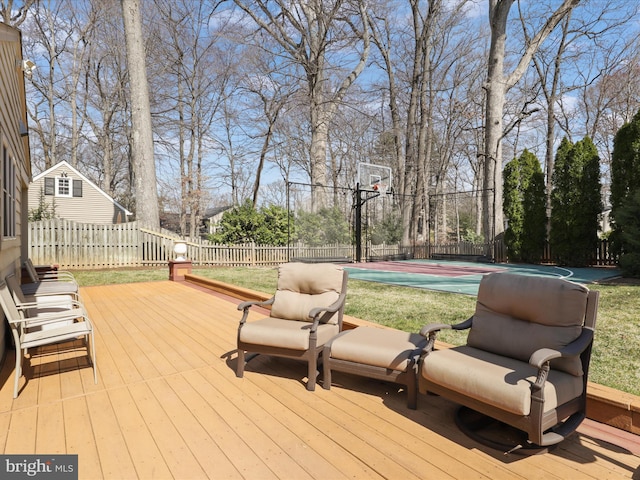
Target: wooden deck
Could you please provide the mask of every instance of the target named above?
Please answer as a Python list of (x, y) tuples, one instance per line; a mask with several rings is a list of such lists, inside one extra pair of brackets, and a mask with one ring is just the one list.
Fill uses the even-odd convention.
[(26, 380), (17, 400), (12, 399), (13, 358), (9, 355), (0, 374), (0, 451), (4, 453), (78, 454), (80, 479), (231, 478), (265, 479), (414, 478), (558, 479), (593, 478), (640, 478), (640, 453), (609, 437), (605, 441), (597, 425), (590, 423), (551, 453), (529, 457), (503, 454), (478, 445), (460, 433), (453, 420), (454, 405), (440, 397), (420, 396), (418, 411), (407, 410), (404, 393), (385, 383), (336, 373), (334, 379), (337, 384), (329, 392), (320, 387), (309, 393), (304, 386), (305, 365), (294, 361), (259, 357), (249, 363), (243, 380), (234, 376), (236, 327), (240, 316), (234, 302), (182, 283), (163, 282), (83, 288), (81, 293), (96, 327), (99, 382), (95, 385), (83, 352), (64, 353), (52, 348), (26, 362)]

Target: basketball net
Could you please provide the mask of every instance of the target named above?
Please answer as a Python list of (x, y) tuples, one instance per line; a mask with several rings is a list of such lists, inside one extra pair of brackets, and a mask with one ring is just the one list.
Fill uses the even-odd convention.
[(385, 195), (386, 194), (388, 189), (388, 185), (380, 183), (377, 183), (373, 185), (373, 190), (381, 195)]

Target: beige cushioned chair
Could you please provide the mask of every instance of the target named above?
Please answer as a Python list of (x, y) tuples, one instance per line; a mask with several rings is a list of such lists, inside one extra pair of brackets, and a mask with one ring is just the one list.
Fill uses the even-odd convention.
[[(549, 446), (556, 444), (575, 430), (585, 417), (587, 379), (597, 311), (598, 293), (578, 284), (557, 278), (523, 276), (506, 273), (495, 273), (483, 277), (479, 289), (475, 313), (471, 318), (459, 325), (427, 325), (420, 333), (429, 339), (419, 374), (419, 390), (441, 395), (473, 410), (525, 432), (529, 436), (526, 444), (515, 447)], [(466, 346), (433, 350), (437, 331), (446, 328), (469, 329)]]
[[(318, 359), (325, 344), (342, 330), (342, 325), (348, 273), (340, 266), (331, 264), (286, 263), (279, 266), (277, 290), (272, 298), (264, 302), (250, 301), (239, 304), (237, 309), (243, 311), (237, 334), (238, 359), (236, 375), (242, 377), (247, 359), (245, 353), (249, 352), (302, 359), (308, 361), (308, 373), (307, 390), (314, 390), (318, 373)], [(249, 308), (255, 305), (271, 308), (270, 316), (260, 320), (247, 322)]]

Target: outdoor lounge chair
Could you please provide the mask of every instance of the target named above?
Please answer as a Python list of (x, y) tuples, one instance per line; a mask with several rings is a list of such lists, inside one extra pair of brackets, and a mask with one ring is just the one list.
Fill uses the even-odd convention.
[[(494, 273), (484, 277), (480, 283), (475, 313), (469, 320), (457, 325), (426, 325), (420, 333), (428, 339), (419, 375), (419, 391), (438, 394), (462, 405), (457, 414), (458, 425), (474, 438), (496, 448), (503, 448), (500, 442), (488, 440), (481, 430), (476, 431), (470, 420), (479, 421), (480, 414), (524, 432), (528, 436), (506, 450), (522, 448), (538, 449), (559, 443), (576, 429), (585, 417), (587, 380), (598, 304), (598, 293), (578, 284), (557, 278), (532, 277), (505, 273)], [(433, 350), (437, 331), (448, 328), (458, 330), (469, 329), (466, 346)]]
[(19, 380), (22, 375), (22, 365), (24, 356), (30, 348), (66, 342), (80, 338), (84, 338), (87, 350), (93, 368), (94, 382), (97, 383), (97, 375), (94, 336), (92, 323), (83, 308), (74, 308), (60, 312), (53, 312), (34, 315), (29, 313), (29, 309), (18, 309), (8, 288), (6, 282), (1, 282), (0, 287), (0, 303), (12, 331), (16, 354), (14, 389), (13, 397), (17, 399), (19, 388)]
[(84, 308), (80, 301), (76, 300), (70, 295), (30, 296), (26, 298), (14, 273), (4, 278), (8, 288), (19, 311), (24, 312), (28, 315), (36, 315), (44, 313), (52, 313), (65, 311), (74, 308)]
[[(346, 293), (348, 273), (340, 266), (332, 264), (317, 264), (287, 263), (279, 266), (277, 290), (272, 298), (264, 302), (250, 301), (241, 303), (237, 309), (244, 311), (239, 326), (237, 336), (238, 355), (236, 373), (237, 377), (242, 377), (246, 361), (245, 352), (249, 352), (301, 359), (308, 361), (308, 373), (307, 390), (314, 391), (318, 372), (318, 358), (321, 354), (324, 344), (341, 331)], [(260, 320), (247, 322), (249, 308), (255, 305), (271, 308), (270, 316)]]
[(23, 293), (27, 297), (37, 297), (55, 295), (71, 295), (75, 300), (79, 300), (79, 286), (72, 274), (65, 271), (53, 271), (38, 273), (30, 259), (24, 262), (25, 268), (31, 280), (31, 283), (23, 283), (20, 287)]
[(33, 263), (31, 259), (27, 259), (23, 264), (26, 271), (31, 281), (31, 282), (50, 281), (68, 281), (77, 284), (76, 279), (70, 271), (53, 269), (47, 267), (36, 267)]

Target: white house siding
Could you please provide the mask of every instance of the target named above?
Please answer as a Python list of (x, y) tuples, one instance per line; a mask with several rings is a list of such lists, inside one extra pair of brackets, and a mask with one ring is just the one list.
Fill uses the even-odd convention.
[[(4, 191), (5, 181), (4, 159), (13, 163), (15, 174), (13, 195), (15, 200), (13, 212), (15, 220), (11, 223), (15, 226), (12, 235), (5, 235), (4, 225), (5, 217), (5, 194), (0, 195), (0, 277), (2, 282), (7, 274), (20, 272), (22, 256), (26, 254), (26, 246), (22, 242), (26, 229), (26, 212), (23, 207), (31, 172), (28, 137), (20, 132), (26, 133), (27, 118), (24, 79), (22, 68), (22, 53), (20, 32), (16, 29), (0, 23), (0, 184)], [(2, 321), (0, 325), (0, 359), (5, 357), (7, 329), (6, 322)], [(0, 318), (4, 316), (0, 312)]]
[[(55, 205), (55, 217), (82, 223), (104, 224), (123, 223), (128, 221), (126, 210), (115, 202), (93, 183), (64, 161), (35, 177), (29, 189), (29, 211), (39, 208), (41, 195), (47, 205)], [(56, 195), (54, 180), (54, 195), (45, 195), (45, 178), (54, 179), (65, 174), (68, 179), (72, 190), (74, 181), (81, 182), (82, 196), (61, 197)]]

